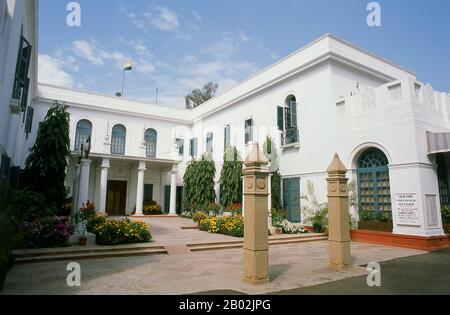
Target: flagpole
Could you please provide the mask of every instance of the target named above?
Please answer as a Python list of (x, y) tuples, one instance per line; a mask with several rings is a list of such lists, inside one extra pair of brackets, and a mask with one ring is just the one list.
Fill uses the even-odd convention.
[(123, 74), (122, 88), (122, 92), (121, 94), (123, 97), (124, 89), (124, 85), (125, 73), (125, 69), (124, 67)]

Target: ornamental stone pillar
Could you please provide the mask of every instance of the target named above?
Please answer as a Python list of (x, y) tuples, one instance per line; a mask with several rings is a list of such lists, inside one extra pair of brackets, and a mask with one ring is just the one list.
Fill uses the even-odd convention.
[(258, 144), (254, 144), (250, 153), (244, 163), (246, 168), (243, 173), (244, 205), (245, 209), (244, 228), (244, 281), (254, 284), (269, 283), (268, 260), (268, 229), (267, 225), (268, 221), (268, 197), (269, 193), (268, 182), (269, 172), (265, 167), (268, 163)]
[(346, 176), (347, 170), (339, 158), (338, 154), (336, 153), (332, 162), (327, 171), (328, 175), (327, 181), (328, 183), (328, 202), (329, 212), (328, 216), (329, 226), (329, 245), (330, 263), (332, 268), (341, 270), (352, 266), (350, 247), (350, 234), (349, 211), (348, 199), (349, 195)]
[(99, 212), (105, 214), (106, 212), (106, 202), (107, 194), (108, 174), (110, 166), (110, 160), (106, 158), (104, 158), (101, 167), (100, 188), (100, 193)]
[(143, 214), (143, 209), (144, 189), (144, 182), (146, 167), (146, 162), (144, 161), (140, 161), (139, 163), (137, 181), (137, 185), (136, 204), (136, 208), (135, 215), (138, 216), (142, 216)]

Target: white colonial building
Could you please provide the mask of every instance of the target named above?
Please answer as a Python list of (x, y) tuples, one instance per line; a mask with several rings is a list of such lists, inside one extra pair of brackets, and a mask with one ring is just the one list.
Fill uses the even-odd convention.
[(32, 89), (34, 114), (29, 142), (19, 141), (15, 150), (8, 149), (17, 137), (23, 137), (23, 133), (8, 127), (13, 121), (20, 122), (20, 114), (11, 103), (11, 86), (5, 96), (2, 89), (2, 110), (9, 116), (18, 115), (5, 126), (2, 112), (2, 148), (11, 158), (18, 153), (14, 165), (23, 165), (24, 153), (36, 135), (38, 125), (54, 100), (68, 104), (71, 117), (71, 144), (73, 155), (67, 175), (67, 185), (71, 194), (78, 192), (72, 186), (78, 170), (78, 148), (91, 135), (92, 143), (89, 185), (81, 189), (88, 189), (88, 199), (94, 202), (99, 210), (114, 215), (140, 213), (144, 201), (154, 200), (161, 204), (166, 213), (181, 213), (183, 206), (183, 174), (188, 162), (208, 151), (213, 154), (217, 167), (217, 194), (219, 198), (219, 176), (225, 145), (235, 145), (244, 157), (253, 142), (263, 142), (268, 135), (274, 138), (280, 153), (280, 169), (282, 176), (283, 202), (291, 221), (299, 222), (304, 219), (302, 194), (306, 193), (307, 181), (313, 181), (319, 201), (326, 202), (326, 170), (336, 151), (348, 169), (348, 177), (356, 183), (356, 188), (359, 210), (380, 211), (393, 214), (393, 234), (425, 236), (438, 236), (444, 234), (440, 212), (442, 204), (450, 204), (449, 187), (450, 113), (450, 94), (434, 92), (431, 85), (418, 82), (414, 73), (331, 35), (327, 34), (248, 79), (229, 91), (192, 110), (177, 109), (41, 84), (37, 88), (36, 98)]
[(33, 143), (30, 136), (33, 113), (33, 107), (29, 105), (37, 95), (37, 42), (38, 1), (31, 1), (0, 0), (0, 158), (0, 183), (10, 182), (12, 186), (17, 187), (19, 178), (20, 168), (24, 164), (27, 154), (27, 148)]

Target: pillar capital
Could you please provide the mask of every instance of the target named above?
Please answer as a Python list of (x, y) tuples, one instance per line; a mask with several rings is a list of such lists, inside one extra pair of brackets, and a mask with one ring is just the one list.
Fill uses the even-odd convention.
[(82, 159), (81, 162), (81, 167), (83, 167), (90, 166), (92, 162), (92, 160), (88, 159)]
[(110, 159), (108, 158), (104, 158), (102, 161), (101, 168), (110, 168)]
[(140, 161), (139, 164), (138, 171), (145, 171), (147, 170), (146, 166), (146, 162), (144, 161)]

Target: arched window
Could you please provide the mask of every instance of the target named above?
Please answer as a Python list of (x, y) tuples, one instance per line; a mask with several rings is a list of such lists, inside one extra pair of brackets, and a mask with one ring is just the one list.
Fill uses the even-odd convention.
[(359, 199), (360, 211), (392, 211), (389, 172), (388, 166), (389, 162), (385, 154), (380, 150), (376, 148), (371, 148), (363, 152), (358, 161), (358, 169), (357, 167), (358, 177)]
[(126, 139), (126, 128), (122, 125), (117, 125), (113, 127), (112, 132), (111, 150), (111, 154), (122, 155), (126, 154), (125, 153)]
[(278, 129), (283, 132), (282, 143), (283, 145), (287, 145), (299, 142), (298, 120), (297, 109), (297, 100), (294, 95), (290, 95), (286, 98), (284, 107), (281, 106), (277, 107), (277, 119)]
[(156, 157), (157, 143), (157, 132), (153, 129), (148, 129), (145, 133), (146, 153), (147, 157), (150, 158), (154, 158)]
[(87, 140), (92, 134), (92, 124), (90, 121), (86, 120), (80, 120), (77, 124), (76, 130), (75, 141), (74, 150), (78, 150), (80, 149), (82, 144), (87, 141)]

